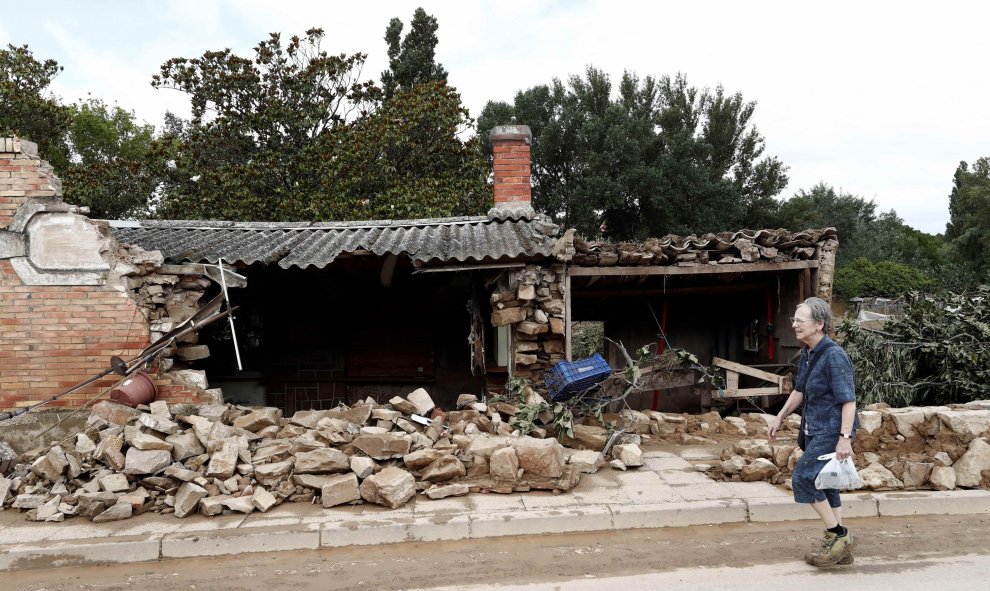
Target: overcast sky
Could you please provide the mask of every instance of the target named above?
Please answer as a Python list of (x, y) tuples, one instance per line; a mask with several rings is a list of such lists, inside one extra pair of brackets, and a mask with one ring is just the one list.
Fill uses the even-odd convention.
[(440, 20), (438, 56), (474, 118), (489, 99), (511, 101), (515, 91), (598, 66), (617, 79), (625, 68), (642, 75), (686, 73), (693, 86), (722, 86), (758, 103), (754, 120), (766, 139), (767, 151), (789, 166), (790, 183), (782, 197), (823, 181), (852, 194), (875, 200), (881, 210), (894, 209), (908, 224), (930, 233), (944, 232), (953, 172), (960, 161), (990, 155), (990, 77), (988, 73), (990, 2), (808, 2), (516, 1), (382, 1), (346, 2), (275, 0), (160, 0), (154, 2), (49, 0), (17, 3), (0, 14), (0, 43), (28, 44), (38, 59), (54, 58), (65, 68), (53, 88), (66, 103), (91, 95), (133, 110), (142, 119), (159, 125), (166, 109), (187, 116), (188, 103), (180, 92), (151, 89), (149, 80), (172, 57), (198, 57), (205, 51), (229, 48), (244, 56), (271, 31), (300, 35), (311, 26), (326, 29), (326, 51), (370, 54), (363, 77), (376, 79), (387, 64), (384, 29), (395, 15), (407, 23), (419, 5)]

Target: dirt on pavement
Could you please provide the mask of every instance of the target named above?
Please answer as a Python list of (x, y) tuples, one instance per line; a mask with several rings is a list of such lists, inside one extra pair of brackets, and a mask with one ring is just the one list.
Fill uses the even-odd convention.
[[(815, 521), (772, 524), (741, 524), (613, 532), (501, 538), (453, 542), (417, 543), (178, 560), (113, 566), (85, 567), (3, 573), (2, 578), (5, 591), (33, 591), (153, 589), (157, 591), (291, 589), (314, 590), (394, 590), (459, 584), (490, 585), (531, 582), (563, 583), (576, 578), (621, 575), (697, 567), (778, 564), (783, 568), (801, 563), (803, 554), (815, 545), (821, 534)], [(849, 524), (858, 537), (857, 557), (904, 559), (971, 554), (990, 555), (990, 517), (968, 516), (889, 517), (852, 520)], [(865, 568), (877, 573), (876, 564), (845, 569)]]

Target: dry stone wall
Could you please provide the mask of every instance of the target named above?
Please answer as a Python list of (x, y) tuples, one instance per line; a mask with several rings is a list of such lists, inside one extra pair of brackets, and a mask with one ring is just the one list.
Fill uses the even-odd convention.
[(502, 283), (491, 295), (492, 313), (492, 325), (496, 327), (509, 326), (512, 331), (509, 363), (513, 365), (513, 376), (526, 378), (538, 383), (542, 381), (544, 372), (555, 363), (564, 359), (565, 305), (565, 271), (563, 265), (545, 266), (529, 265), (521, 269), (508, 272)]

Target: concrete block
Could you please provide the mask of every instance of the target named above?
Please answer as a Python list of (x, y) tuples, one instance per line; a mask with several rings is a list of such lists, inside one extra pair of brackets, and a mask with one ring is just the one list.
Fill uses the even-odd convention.
[(650, 505), (612, 506), (614, 529), (677, 527), (699, 525), (729, 523), (743, 523), (747, 521), (747, 509), (744, 501), (737, 499), (726, 499), (722, 500), (712, 500), (668, 503)]
[(481, 513), (471, 516), (471, 538), (481, 538), (522, 535), (544, 534), (548, 532), (561, 533), (604, 531), (613, 529), (612, 511), (606, 506), (586, 506), (580, 507), (538, 511), (491, 513), (487, 514)]
[(318, 524), (305, 524), (294, 526), (282, 526), (267, 528), (252, 528), (248, 530), (223, 530), (210, 532), (180, 533), (165, 535), (162, 540), (162, 558), (173, 558), (219, 556), (255, 552), (289, 551), (293, 550), (316, 549), (320, 547), (320, 529)]
[(0, 571), (60, 568), (61, 567), (132, 563), (158, 560), (160, 556), (162, 536), (158, 535), (148, 536), (125, 536), (109, 538), (68, 540), (30, 543), (6, 544), (0, 547)]
[(416, 517), (410, 525), (406, 541), (419, 542), (448, 541), (462, 540), (471, 538), (470, 519), (468, 515), (435, 515), (429, 516)]
[(409, 515), (403, 517), (391, 518), (380, 516), (370, 517), (322, 524), (320, 535), (320, 546), (328, 547), (362, 546), (406, 542), (410, 533), (410, 525), (414, 522), (414, 518)]
[(925, 491), (872, 493), (879, 503), (879, 513), (881, 517), (915, 515), (981, 514), (990, 514), (990, 491), (984, 490), (955, 490), (953, 491)]

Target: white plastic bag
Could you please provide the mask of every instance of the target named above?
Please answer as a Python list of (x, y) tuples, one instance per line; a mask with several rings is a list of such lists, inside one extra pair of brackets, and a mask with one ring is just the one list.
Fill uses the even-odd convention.
[(838, 461), (835, 452), (819, 456), (818, 460), (829, 460), (817, 476), (815, 482), (816, 488), (820, 490), (827, 489), (856, 489), (862, 487), (863, 483), (856, 469), (851, 457)]

